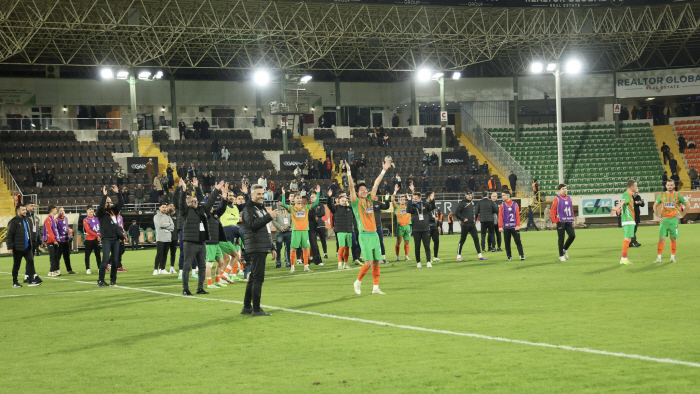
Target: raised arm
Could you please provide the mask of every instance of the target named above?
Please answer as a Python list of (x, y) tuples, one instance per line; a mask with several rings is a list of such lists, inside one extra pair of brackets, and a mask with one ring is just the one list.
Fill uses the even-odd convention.
[(332, 190), (329, 190), (328, 195), (326, 202), (326, 204), (332, 214), (335, 214), (335, 205), (332, 201)]
[(384, 162), (382, 166), (382, 170), (380, 174), (375, 180), (371, 193), (372, 196), (376, 196), (379, 187), (387, 170), (391, 167), (392, 160), (390, 159), (385, 162)]
[(100, 217), (105, 214), (105, 209), (106, 201), (108, 194), (107, 187), (103, 185), (103, 195), (100, 203), (97, 210), (97, 216)]
[(284, 209), (289, 210), (289, 206), (286, 203), (286, 199), (284, 191), (284, 187), (282, 190), (282, 192), (281, 205)]
[(221, 181), (216, 185), (215, 189), (210, 195), (207, 201), (204, 206), (205, 213), (206, 211), (208, 214), (216, 201), (218, 196), (221, 194), (221, 190), (223, 186), (224, 182), (225, 181)]
[(345, 165), (348, 170), (346, 173), (348, 181), (348, 184), (350, 199), (351, 202), (355, 202), (357, 199), (357, 194), (356, 194), (354, 181), (352, 177), (351, 171), (349, 171), (349, 164), (345, 160)]

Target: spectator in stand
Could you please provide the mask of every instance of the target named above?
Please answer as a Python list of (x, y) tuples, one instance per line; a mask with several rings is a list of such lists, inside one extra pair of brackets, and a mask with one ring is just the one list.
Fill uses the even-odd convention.
[(140, 228), (139, 227), (136, 220), (133, 220), (131, 225), (128, 230), (128, 234), (130, 238), (130, 240), (132, 251), (135, 250), (139, 249)]
[(44, 180), (44, 184), (47, 186), (56, 186), (56, 183), (54, 175), (51, 169), (48, 169), (45, 175)]
[(145, 195), (145, 191), (142, 184), (138, 184), (134, 192), (135, 202), (134, 200), (135, 206), (135, 210), (138, 211), (140, 210)]
[(130, 192), (127, 186), (123, 186), (122, 191), (121, 191), (124, 201), (125, 204), (129, 203)]
[(198, 117), (196, 117), (194, 123), (193, 122), (193, 127), (195, 134), (195, 139), (200, 139), (201, 137), (201, 123)]
[(148, 178), (148, 179), (152, 181), (155, 176), (156, 172), (156, 169), (152, 159), (149, 158), (149, 160), (146, 165), (146, 170)]
[(311, 170), (311, 165), (309, 161), (309, 159), (305, 159), (304, 163), (302, 167), (302, 175), (305, 177), (309, 178), (309, 177)]
[(168, 180), (168, 190), (172, 189), (174, 186), (174, 170), (171, 165), (172, 164), (168, 164), (166, 170), (166, 172)]
[(150, 191), (149, 198), (149, 202), (152, 203), (158, 203), (161, 192), (158, 191), (155, 184), (152, 186), (152, 190)]
[(429, 188), (429, 183), (428, 179), (424, 176), (422, 177), (421, 192), (426, 194)]
[(115, 171), (114, 175), (116, 179), (116, 183), (118, 187), (121, 187), (123, 184), (124, 172), (121, 166), (118, 166), (118, 167)]
[(228, 161), (229, 161), (230, 156), (230, 152), (229, 151), (226, 147), (227, 146), (223, 145), (221, 151), (221, 156), (223, 160)]
[(675, 183), (675, 187), (677, 191), (681, 189), (679, 189), (680, 180), (679, 175), (675, 172), (674, 171), (672, 176), (671, 177), (671, 181), (672, 179)]
[(423, 157), (422, 160), (423, 165), (427, 165), (426, 166), (430, 164), (430, 157), (427, 152), (425, 152)]
[(488, 183), (488, 188), (489, 192), (493, 192), (496, 191), (497, 187), (496, 183), (495, 176), (493, 176), (489, 178)]
[(664, 161), (664, 164), (667, 164), (667, 161), (670, 160), (670, 155), (671, 157), (670, 151), (670, 147), (664, 142), (663, 141), (662, 146), (660, 149), (662, 153)]
[(203, 189), (205, 193), (211, 191), (211, 186), (212, 184), (209, 173), (205, 171), (202, 176), (200, 180), (200, 182), (202, 185)]
[(422, 173), (424, 177), (429, 176), (429, 168), (425, 163), (421, 166), (423, 166), (422, 171)]
[(180, 119), (178, 126), (180, 138), (180, 140), (183, 140), (187, 129), (186, 125), (183, 119)]
[(672, 174), (677, 172), (677, 167), (678, 163), (673, 154), (670, 155), (669, 166)]
[(391, 194), (393, 189), (392, 190), (392, 186), (388, 184), (388, 182), (386, 179), (383, 181), (382, 188), (384, 190), (385, 194)]
[(160, 178), (160, 174), (156, 174), (156, 175), (153, 179), (152, 183), (155, 188), (159, 193), (160, 194), (158, 195), (163, 194), (163, 189), (162, 184)]
[(269, 190), (273, 191), (274, 193), (275, 189), (275, 185), (273, 181), (270, 181), (269, 184)]
[(243, 174), (242, 176), (241, 183), (242, 185), (246, 185), (248, 188), (250, 185), (250, 181), (247, 176), (248, 175)]
[(695, 149), (696, 147), (696, 145), (692, 137), (691, 137), (688, 142), (687, 147), (689, 149)]
[(302, 174), (302, 172), (300, 166), (297, 166), (293, 173), (295, 178), (298, 180), (301, 178)]
[[(480, 167), (480, 173), (488, 175), (489, 173), (489, 166), (487, 162), (484, 162)], [(477, 163), (478, 165), (478, 162)]]
[(476, 182), (473, 176), (470, 176), (470, 178), (468, 182), (468, 188), (470, 192), (472, 192), (476, 191)]
[(400, 120), (397, 114), (395, 112), (392, 118), (392, 127), (399, 127), (399, 124)]
[(532, 186), (533, 195), (536, 199), (537, 201), (541, 202), (540, 188), (537, 179), (534, 179)]
[(667, 171), (664, 171), (662, 177), (662, 187), (665, 191), (666, 190), (665, 186), (669, 178), (668, 179)]
[(389, 138), (388, 134), (385, 134), (383, 137), (382, 142), (383, 140), (383, 146), (384, 148), (388, 148), (391, 147), (389, 140)]
[(39, 188), (43, 187), (43, 174), (42, 174), (40, 169), (38, 168), (36, 163), (33, 163), (33, 165), (30, 171), (33, 182), (35, 185), (35, 187), (39, 187)]
[(691, 182), (691, 189), (695, 189), (697, 187), (698, 183), (698, 174), (696, 169), (692, 167), (688, 170), (688, 174)]
[(325, 164), (327, 166), (325, 167), (326, 173), (326, 179), (331, 179), (332, 177), (332, 162), (330, 161), (330, 157), (327, 157)]
[(347, 153), (348, 158), (348, 162), (351, 162), (355, 160), (355, 152), (354, 152), (352, 147), (350, 147), (348, 152)]
[(681, 154), (684, 153), (685, 148), (687, 147), (685, 138), (684, 137), (682, 134), (679, 134), (678, 139), (679, 150)]
[(454, 187), (453, 183), (453, 179), (449, 174), (446, 178), (445, 185), (447, 192), (452, 192)]
[(187, 178), (192, 179), (198, 176), (199, 175), (198, 172), (193, 163), (191, 163), (191, 164), (187, 171)]
[(325, 162), (321, 159), (319, 159), (316, 165), (318, 173), (318, 178), (321, 179), (325, 179)]
[(214, 162), (217, 161), (219, 152), (219, 144), (218, 139), (213, 139), (215, 140), (212, 140), (210, 149), (212, 154), (212, 157)]
[(476, 175), (479, 171), (479, 167), (477, 162), (476, 161), (472, 161), (471, 164), (471, 173), (472, 175)]
[(178, 167), (176, 171), (178, 175), (178, 177), (182, 179), (186, 179), (187, 177), (187, 170), (184, 165), (184, 161), (183, 163), (181, 163), (180, 167)]
[(510, 190), (512, 195), (515, 196), (516, 189), (517, 183), (517, 176), (512, 172), (514, 171), (510, 171), (509, 180), (511, 190)]
[(290, 190), (295, 192), (299, 190), (298, 184), (296, 179), (295, 179), (290, 182)]
[(264, 187), (263, 188), (267, 189), (268, 186), (267, 181), (267, 180), (264, 174), (262, 174), (258, 180), (258, 182), (256, 182), (260, 185)]
[(456, 176), (454, 176), (453, 183), (453, 192), (460, 192), (461, 187), (461, 183), (460, 179)]
[(439, 158), (435, 151), (433, 151), (430, 157), (430, 165), (435, 166), (437, 166), (439, 163)]
[(209, 131), (210, 124), (203, 116), (201, 123), (201, 138), (204, 139), (208, 139), (210, 138)]
[(399, 174), (397, 173), (396, 173), (393, 179), (393, 184), (395, 188), (395, 185), (399, 185), (399, 188), (403, 187), (402, 186), (402, 180)]

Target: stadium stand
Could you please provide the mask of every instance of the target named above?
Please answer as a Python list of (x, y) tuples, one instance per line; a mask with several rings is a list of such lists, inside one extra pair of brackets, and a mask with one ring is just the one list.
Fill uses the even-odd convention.
[[(624, 191), (624, 183), (629, 179), (637, 179), (641, 192), (651, 192), (659, 189), (662, 168), (651, 126), (630, 123), (622, 125), (622, 139), (615, 139), (614, 124), (568, 125), (563, 126), (564, 170), (564, 177), (572, 192), (578, 194), (595, 194), (620, 193)], [(514, 142), (514, 130), (510, 128), (495, 128), (488, 130), (507, 152), (538, 180), (542, 191), (552, 193), (558, 183), (556, 131), (552, 128), (542, 127), (524, 127), (520, 142)]]
[(688, 144), (691, 140), (697, 145), (694, 149), (687, 148), (681, 153), (686, 170), (687, 169), (695, 168), (696, 170), (700, 168), (700, 150), (698, 147), (700, 144), (700, 118), (689, 118), (691, 119), (677, 120), (673, 121), (673, 128), (676, 139), (682, 135)]

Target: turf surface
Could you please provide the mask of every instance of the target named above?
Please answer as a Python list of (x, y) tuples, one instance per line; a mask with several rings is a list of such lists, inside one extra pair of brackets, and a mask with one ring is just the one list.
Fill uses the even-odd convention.
[[(410, 262), (393, 262), (381, 266), (383, 296), (371, 295), (371, 275), (363, 281), (363, 294), (357, 297), (351, 288), (358, 270), (338, 272), (334, 257), (309, 275), (276, 268), (270, 260), (262, 300), (273, 317), (255, 318), (239, 315), (245, 286), (239, 283), (203, 296), (181, 298), (176, 275), (151, 276), (155, 250), (125, 252), (124, 263), (129, 272), (119, 274), (119, 288), (96, 288), (97, 275), (84, 275), (83, 255), (72, 255), (73, 267), (81, 273), (56, 279), (47, 278), (48, 256), (37, 257), (37, 268), (45, 283), (36, 288), (11, 289), (11, 258), (0, 259), (0, 303), (3, 317), (0, 322), (0, 387), (5, 391), (73, 393), (78, 392), (269, 392), (273, 393), (346, 392), (582, 392), (687, 393), (700, 391), (700, 364), (685, 365), (532, 345), (540, 343), (700, 363), (700, 301), (697, 244), (700, 226), (682, 225), (676, 264), (668, 264), (668, 245), (662, 264), (654, 264), (658, 227), (641, 227), (638, 234), (642, 247), (629, 249), (632, 266), (619, 266), (622, 231), (618, 228), (579, 230), (567, 263), (558, 262), (555, 231), (522, 233), (527, 261), (505, 262), (505, 253), (487, 253), (488, 261), (476, 261), (471, 240), (465, 245), (462, 264), (454, 261), (458, 235), (441, 237), (440, 259), (432, 268), (416, 269), (412, 246)], [(499, 341), (497, 337), (531, 342), (521, 343)], [(393, 238), (384, 241), (393, 256)], [(466, 333), (488, 336), (478, 337), (458, 335)], [(335, 241), (328, 244), (334, 256)]]

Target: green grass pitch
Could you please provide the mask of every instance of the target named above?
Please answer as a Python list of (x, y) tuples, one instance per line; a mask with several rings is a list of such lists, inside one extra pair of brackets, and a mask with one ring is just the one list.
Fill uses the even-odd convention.
[[(48, 256), (37, 257), (37, 268), (45, 283), (36, 288), (11, 289), (11, 258), (0, 259), (0, 352), (0, 386), (3, 392), (216, 393), (220, 392), (261, 393), (424, 393), (428, 392), (589, 393), (700, 393), (700, 258), (696, 249), (700, 226), (682, 225), (676, 263), (669, 263), (669, 242), (661, 264), (654, 264), (658, 227), (641, 227), (638, 234), (642, 247), (629, 249), (632, 266), (619, 266), (622, 232), (619, 228), (579, 230), (568, 262), (558, 262), (555, 231), (526, 232), (522, 236), (527, 261), (506, 261), (505, 253), (486, 253), (489, 261), (477, 261), (470, 239), (464, 247), (462, 264), (455, 261), (458, 235), (441, 237), (440, 259), (432, 268), (416, 269), (411, 244), (411, 262), (393, 262), (393, 238), (385, 238), (390, 264), (381, 266), (381, 288), (387, 295), (371, 295), (371, 275), (365, 277), (362, 296), (355, 295), (352, 286), (358, 271), (337, 271), (336, 259), (331, 258), (309, 275), (299, 270), (293, 274), (269, 261), (262, 299), (272, 317), (253, 318), (239, 314), (245, 285), (238, 283), (205, 296), (181, 297), (176, 275), (152, 276), (154, 250), (126, 252), (123, 263), (130, 272), (118, 275), (120, 288), (96, 288), (97, 275), (85, 276), (82, 253), (71, 258), (78, 275), (48, 278)], [(335, 240), (329, 242), (329, 256), (335, 255)], [(579, 349), (592, 349), (610, 354), (584, 352)], [(560, 345), (573, 348), (538, 346), (534, 344)]]

